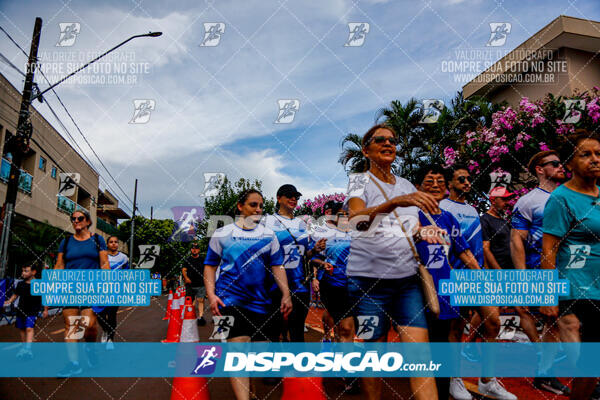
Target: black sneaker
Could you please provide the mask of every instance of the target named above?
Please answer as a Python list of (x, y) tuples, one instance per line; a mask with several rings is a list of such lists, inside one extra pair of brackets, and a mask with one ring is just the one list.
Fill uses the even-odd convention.
[(205, 321), (204, 317), (201, 317), (197, 319), (197, 325), (200, 326), (205, 326), (206, 324), (206, 319)]
[(536, 377), (533, 383), (536, 388), (548, 391), (549, 392), (560, 395), (570, 395), (570, 390), (567, 386), (563, 384), (556, 378), (552, 378)]
[(343, 379), (342, 377), (345, 386), (344, 390), (344, 394), (355, 395), (360, 393), (360, 388), (358, 384), (359, 380), (358, 378), (352, 378), (344, 377)]
[(596, 386), (590, 398), (590, 400), (600, 400), (600, 381)]
[(74, 376), (82, 373), (82, 369), (80, 365), (77, 363), (72, 362), (68, 362), (63, 369), (61, 369), (58, 373), (58, 377), (62, 378), (66, 378)]
[(273, 386), (279, 383), (281, 378), (277, 377), (263, 377), (262, 379), (262, 383), (266, 385)]
[(95, 347), (94, 346), (90, 344), (86, 344), (85, 349), (85, 350), (87, 357), (87, 363), (90, 368), (92, 368), (96, 367), (98, 363), (98, 359)]

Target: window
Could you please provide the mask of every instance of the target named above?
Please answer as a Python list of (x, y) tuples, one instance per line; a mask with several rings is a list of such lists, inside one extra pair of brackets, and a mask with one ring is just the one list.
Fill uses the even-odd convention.
[(56, 179), (57, 173), (57, 169), (54, 165), (51, 170), (51, 177), (55, 179)]
[(41, 156), (40, 155), (39, 164), (39, 169), (45, 171), (46, 171), (46, 165), (47, 161)]

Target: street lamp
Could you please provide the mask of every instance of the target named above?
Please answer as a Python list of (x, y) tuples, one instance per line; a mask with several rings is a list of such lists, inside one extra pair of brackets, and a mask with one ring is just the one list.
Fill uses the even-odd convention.
[(12, 151), (13, 155), (4, 206), (0, 215), (4, 214), (1, 226), (0, 249), (0, 279), (4, 278), (8, 259), (8, 246), (11, 226), (17, 195), (21, 165), (24, 157), (29, 147), (29, 143), (33, 130), (29, 118), (30, 114), (29, 109), (31, 102), (35, 99), (42, 99), (42, 95), (104, 56), (134, 39), (141, 37), (156, 37), (161, 36), (163, 32), (150, 32), (146, 34), (134, 35), (90, 61), (41, 92), (36, 91), (34, 95), (34, 84), (33, 79), (37, 61), (37, 54), (41, 32), (42, 24), (41, 18), (36, 18), (24, 87), (16, 134), (7, 145)]
[(69, 78), (106, 55), (127, 43), (128, 42), (136, 38), (143, 37), (158, 37), (162, 35), (162, 32), (150, 32), (146, 34), (134, 35), (112, 48), (90, 61), (84, 65), (63, 78), (41, 92), (32, 97), (31, 100), (32, 101), (38, 98), (41, 98), (43, 94), (54, 88), (56, 86)]

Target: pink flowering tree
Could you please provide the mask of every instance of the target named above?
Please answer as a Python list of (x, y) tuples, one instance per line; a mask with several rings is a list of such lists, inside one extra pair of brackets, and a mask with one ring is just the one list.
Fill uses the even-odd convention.
[(312, 199), (307, 199), (303, 201), (301, 205), (298, 205), (295, 211), (296, 215), (311, 215), (315, 217), (323, 216), (323, 207), (327, 202), (332, 200), (338, 202), (344, 202), (346, 195), (341, 193), (335, 193), (333, 194), (321, 194)]
[[(593, 132), (597, 127), (600, 120), (599, 88), (595, 87), (590, 91), (576, 94), (572, 97), (555, 96), (548, 94), (545, 98), (533, 102), (525, 97), (521, 99), (517, 107), (504, 106), (493, 114), (490, 126), (480, 124), (474, 129), (465, 131), (460, 140), (455, 145), (445, 147), (443, 153), (444, 164), (448, 167), (458, 163), (466, 165), (475, 178), (474, 187), (479, 194), (487, 193), (491, 185), (490, 173), (506, 171), (511, 174), (511, 183), (508, 187), (522, 195), (527, 192), (535, 183), (534, 178), (527, 173), (527, 165), (530, 158), (539, 151), (559, 148), (566, 135), (582, 128)], [(580, 100), (571, 111), (567, 113), (567, 104), (569, 100)]]

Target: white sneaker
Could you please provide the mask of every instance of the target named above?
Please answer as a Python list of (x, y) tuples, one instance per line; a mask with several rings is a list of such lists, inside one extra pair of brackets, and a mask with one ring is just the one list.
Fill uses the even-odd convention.
[(478, 388), (481, 394), (490, 396), (500, 400), (518, 400), (517, 396), (507, 391), (502, 384), (495, 378), (491, 378), (489, 382), (485, 383), (479, 379), (478, 384)]
[(106, 343), (108, 339), (107, 333), (105, 332), (103, 332), (101, 336), (100, 341), (102, 343)]
[(113, 350), (114, 350), (114, 344), (112, 339), (107, 339), (106, 344), (106, 350), (110, 351)]
[(458, 400), (472, 400), (472, 396), (465, 386), (462, 378), (451, 378), (450, 381), (449, 392), (453, 399)]

